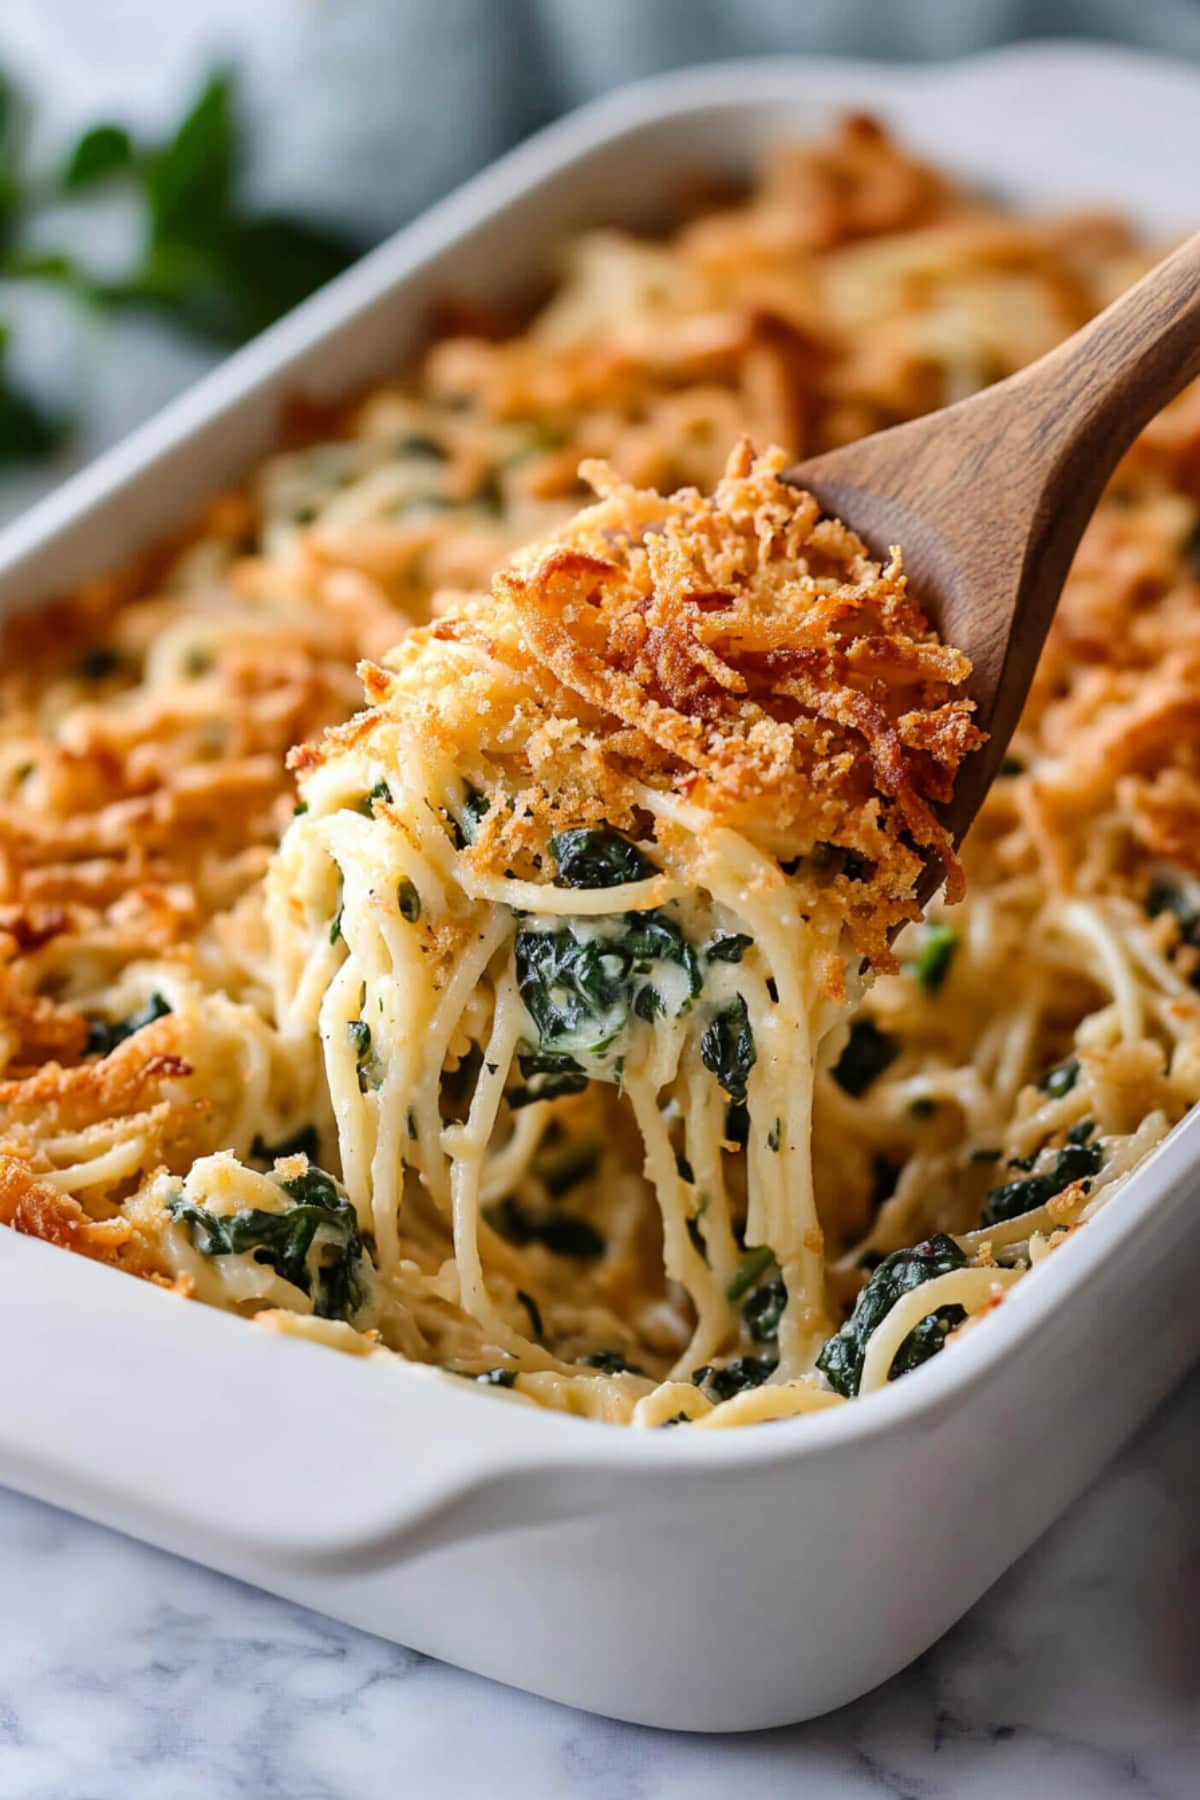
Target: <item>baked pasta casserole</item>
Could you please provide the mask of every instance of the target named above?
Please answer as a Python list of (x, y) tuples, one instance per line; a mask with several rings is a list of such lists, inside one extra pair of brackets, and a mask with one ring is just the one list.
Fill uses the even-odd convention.
[[(8, 628), (0, 725), (0, 1221), (173, 1291), (419, 1379), (474, 1381), (516, 1402), (649, 1427), (715, 1428), (839, 1406), (948, 1349), (1103, 1205), (1200, 1095), (1200, 396), (1189, 390), (1150, 426), (1117, 471), (1082, 544), (1008, 759), (959, 855), (939, 823), (959, 763), (977, 744), (962, 653), (938, 640), (895, 552), (883, 563), (784, 477), (790, 462), (961, 398), (1044, 353), (1144, 272), (1153, 255), (1112, 216), (1017, 218), (911, 158), (870, 121), (850, 118), (826, 141), (776, 152), (748, 195), (715, 195), (667, 240), (588, 232), (569, 245), (554, 297), (523, 327), (459, 312), (409, 373), (342, 407), (295, 405), (280, 453), (175, 542)], [(913, 892), (931, 860), (945, 884), (922, 918)]]

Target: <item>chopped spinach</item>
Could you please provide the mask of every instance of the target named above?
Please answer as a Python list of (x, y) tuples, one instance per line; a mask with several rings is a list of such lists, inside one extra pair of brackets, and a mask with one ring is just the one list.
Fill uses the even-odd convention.
[(831, 1072), (834, 1079), (845, 1092), (853, 1097), (860, 1097), (900, 1054), (900, 1043), (895, 1037), (880, 1030), (870, 1018), (861, 1018), (852, 1023), (848, 1040)]
[(724, 1143), (740, 1148), (747, 1144), (749, 1132), (749, 1113), (744, 1101), (730, 1101), (726, 1107), (723, 1127)]
[(583, 1091), (587, 1087), (588, 1078), (582, 1067), (569, 1056), (548, 1054), (534, 1051), (521, 1051), (518, 1057), (519, 1068), (526, 1079), (525, 1084), (506, 1090), (505, 1098), (511, 1110), (517, 1110), (541, 1100), (548, 1100)]
[(621, 1352), (614, 1350), (602, 1350), (588, 1355), (583, 1360), (584, 1365), (605, 1373), (611, 1374), (627, 1372), (637, 1374), (644, 1373), (641, 1369), (629, 1363)]
[(742, 1307), (742, 1316), (752, 1339), (759, 1343), (777, 1343), (779, 1325), (787, 1304), (786, 1286), (782, 1274), (777, 1273), (770, 1280), (755, 1288), (747, 1297)]
[(534, 1159), (533, 1171), (542, 1181), (548, 1193), (556, 1199), (595, 1173), (600, 1161), (600, 1146), (596, 1142), (586, 1139), (568, 1140), (560, 1146), (543, 1146)]
[(753, 938), (743, 933), (717, 933), (703, 948), (703, 954), (709, 962), (739, 963), (742, 959), (745, 951), (753, 945)]
[(767, 1356), (746, 1355), (733, 1360), (720, 1368), (707, 1363), (694, 1371), (690, 1379), (714, 1402), (723, 1402), (741, 1392), (763, 1385), (778, 1367), (777, 1359)]
[(1069, 1093), (1076, 1084), (1080, 1070), (1079, 1058), (1072, 1057), (1048, 1071), (1038, 1078), (1036, 1084), (1038, 1091), (1052, 1098), (1060, 1098)]
[(343, 908), (339, 906), (332, 919), (329, 930), (329, 942), (333, 946), (342, 939), (342, 930)]
[(549, 849), (557, 864), (554, 886), (576, 888), (605, 888), (645, 879), (657, 873), (656, 867), (629, 838), (607, 825), (570, 829), (550, 839)]
[(1051, 1165), (1043, 1173), (1031, 1175), (995, 1188), (986, 1196), (982, 1224), (991, 1225), (1010, 1220), (1044, 1205), (1076, 1181), (1086, 1181), (1100, 1170), (1105, 1159), (1101, 1144), (1071, 1141), (1057, 1152)]
[(313, 1124), (306, 1124), (291, 1135), (274, 1144), (267, 1144), (261, 1135), (255, 1135), (250, 1152), (254, 1159), (269, 1166), (278, 1160), (304, 1154), (311, 1163), (315, 1163), (319, 1148), (318, 1134)]
[[(913, 1247), (896, 1250), (882, 1259), (857, 1297), (852, 1315), (826, 1343), (816, 1362), (834, 1390), (849, 1398), (857, 1395), (869, 1341), (874, 1332), (901, 1297), (929, 1280), (965, 1266), (966, 1257), (952, 1238), (940, 1233)], [(904, 1341), (893, 1360), (888, 1379), (896, 1379), (941, 1350), (947, 1334), (967, 1317), (962, 1306), (945, 1306), (922, 1321)]]
[(390, 788), (386, 780), (381, 779), (374, 786), (358, 803), (357, 810), (369, 817), (373, 816), (375, 803), (381, 801), (390, 805), (392, 798)]
[(516, 1380), (516, 1372), (509, 1368), (497, 1367), (477, 1374), (474, 1378), (477, 1383), (485, 1385), (491, 1385), (507, 1389), (513, 1388)]
[(366, 1021), (360, 1019), (347, 1022), (346, 1031), (355, 1052), (358, 1082), (361, 1093), (376, 1090), (382, 1085), (384, 1074), (382, 1063), (373, 1049), (371, 1027)]
[(936, 993), (944, 983), (959, 942), (959, 935), (954, 928), (942, 923), (934, 923), (925, 927), (922, 946), (915, 960), (908, 965), (915, 981), (929, 993)]
[[(1146, 901), (1147, 912), (1153, 917), (1165, 912), (1172, 914), (1178, 922), (1181, 945), (1200, 949), (1200, 912), (1181, 887), (1166, 879), (1158, 879), (1151, 884)], [(1190, 976), (1190, 985), (1200, 989), (1200, 971)]]
[(1065, 1134), (1066, 1142), (1073, 1145), (1084, 1145), (1095, 1130), (1095, 1121), (1091, 1119), (1084, 1119), (1072, 1126)]
[(521, 1246), (538, 1243), (555, 1254), (593, 1260), (603, 1257), (607, 1248), (605, 1238), (588, 1221), (578, 1216), (554, 1211), (536, 1213), (522, 1206), (510, 1196), (487, 1209), (484, 1217), (494, 1230), (508, 1242)]
[(395, 446), (395, 456), (400, 457), (417, 457), (429, 460), (446, 461), (449, 455), (447, 448), (440, 441), (425, 433), (416, 432), (400, 437)]
[(100, 645), (92, 648), (83, 654), (76, 665), (78, 674), (85, 679), (95, 681), (107, 678), (119, 669), (121, 660), (118, 652), (112, 646)]
[(252, 1252), (256, 1261), (265, 1263), (311, 1298), (316, 1317), (347, 1320), (363, 1305), (367, 1293), (362, 1266), (365, 1252), (354, 1209), (339, 1192), (331, 1176), (312, 1165), (300, 1177), (279, 1184), (293, 1203), (281, 1213), (255, 1208), (224, 1215), (187, 1201), (179, 1194), (167, 1200), (167, 1209), (176, 1221), (188, 1227), (197, 1250), (209, 1257)]
[(745, 999), (739, 994), (730, 1004), (717, 1013), (702, 1033), (700, 1043), (701, 1060), (714, 1076), (732, 1102), (745, 1102), (747, 1094), (747, 1079), (758, 1057)]
[(403, 918), (408, 922), (416, 922), (421, 917), (422, 905), (420, 895), (414, 883), (406, 877), (400, 882), (397, 892), (399, 909)]
[(774, 1253), (768, 1245), (761, 1245), (748, 1250), (744, 1255), (738, 1270), (728, 1283), (726, 1289), (726, 1296), (729, 1301), (735, 1303), (743, 1298), (775, 1261)]
[(696, 954), (679, 929), (665, 914), (657, 912), (627, 914), (600, 930), (583, 920), (571, 920), (552, 930), (521, 929), (516, 936), (514, 951), (518, 988), (537, 1030), (539, 1051), (555, 1056), (602, 1055), (628, 1026), (631, 1015), (647, 1019), (683, 1008), (673, 1002), (671, 988), (656, 971), (674, 964), (687, 981), (683, 1007), (699, 993), (702, 978)]
[(467, 782), (461, 812), (459, 819), (453, 822), (456, 847), (461, 849), (476, 842), (479, 824), (490, 809), (490, 800)]
[(1146, 900), (1146, 910), (1151, 917), (1156, 917), (1165, 912), (1173, 915), (1179, 923), (1183, 942), (1196, 943), (1200, 938), (1200, 913), (1190, 900), (1182, 888), (1165, 879), (1158, 879), (1151, 883)]
[(156, 1020), (169, 1014), (173, 1010), (160, 992), (154, 991), (143, 1007), (121, 1020), (113, 1021), (97, 1020), (89, 1022), (84, 1054), (106, 1057), (121, 1043)]

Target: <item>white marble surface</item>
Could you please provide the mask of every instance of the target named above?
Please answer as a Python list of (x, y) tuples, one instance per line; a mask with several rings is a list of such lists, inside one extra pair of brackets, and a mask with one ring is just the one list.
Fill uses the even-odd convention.
[(886, 1686), (826, 1720), (751, 1737), (679, 1737), (599, 1720), (461, 1673), (12, 1494), (0, 1492), (0, 1798), (8, 1800), (391, 1800), (407, 1797), (561, 1800), (724, 1800), (734, 1795), (943, 1800), (1127, 1800), (1193, 1800), (1200, 1791), (1200, 1372), (1194, 1375), (1094, 1488), (933, 1651)]

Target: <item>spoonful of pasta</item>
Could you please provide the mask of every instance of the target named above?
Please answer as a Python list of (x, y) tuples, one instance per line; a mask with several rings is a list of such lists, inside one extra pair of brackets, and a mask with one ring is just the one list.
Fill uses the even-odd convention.
[[(1200, 372), (1200, 239), (1197, 233), (1071, 338), (1015, 375), (953, 406), (811, 459), (789, 470), (785, 479), (815, 494), (823, 509), (850, 524), (875, 555), (901, 544), (907, 577), (944, 641), (960, 647), (974, 666), (969, 689), (986, 742), (966, 758), (941, 817), (955, 843), (962, 839), (997, 772), (1018, 719), (1074, 553), (1109, 475), (1147, 421)], [(922, 898), (928, 898), (941, 876), (932, 868)]]

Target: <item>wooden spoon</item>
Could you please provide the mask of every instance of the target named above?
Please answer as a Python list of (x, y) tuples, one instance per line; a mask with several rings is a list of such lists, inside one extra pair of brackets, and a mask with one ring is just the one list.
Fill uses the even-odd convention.
[[(1082, 532), (1117, 461), (1150, 418), (1200, 372), (1200, 237), (1198, 233), (1070, 339), (1017, 374), (953, 406), (814, 458), (789, 470), (786, 479), (813, 492), (825, 511), (848, 522), (880, 557), (899, 544), (911, 587), (945, 640), (964, 650), (974, 663), (970, 691), (989, 741), (965, 760), (942, 816), (957, 843), (981, 806), (1019, 717), (1062, 586)], [(921, 897), (927, 899), (941, 878), (934, 872)]]

